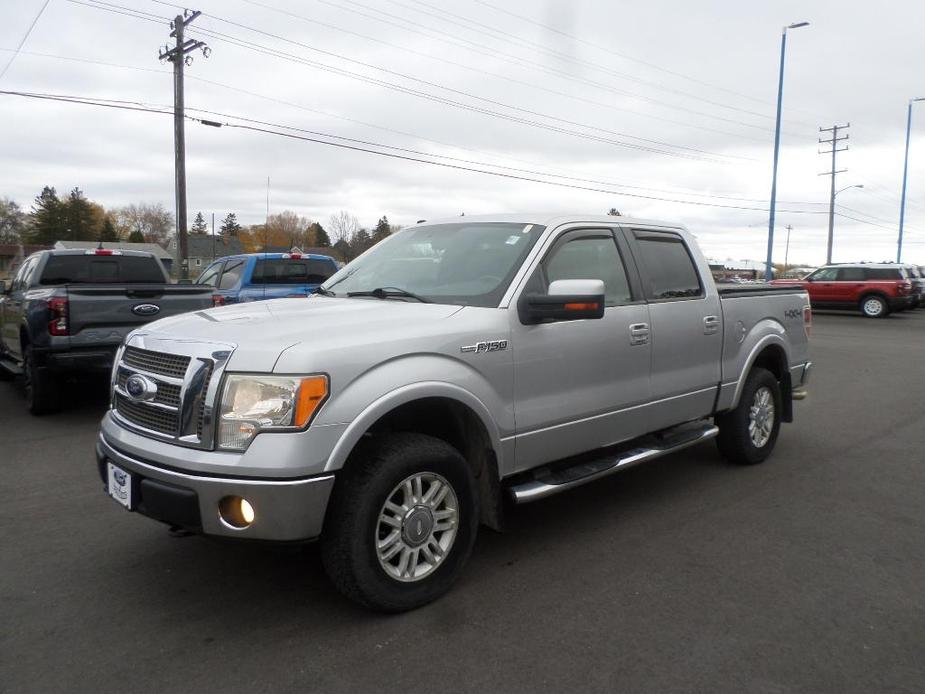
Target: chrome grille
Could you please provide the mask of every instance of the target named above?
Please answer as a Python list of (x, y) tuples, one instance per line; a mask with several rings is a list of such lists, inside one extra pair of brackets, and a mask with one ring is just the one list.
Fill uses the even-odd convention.
[(154, 374), (162, 375), (174, 378), (184, 378), (190, 360), (190, 356), (157, 352), (129, 346), (125, 349), (122, 359), (123, 364)]
[[(206, 407), (206, 402), (204, 398), (198, 409), (197, 418), (197, 435), (201, 441), (203, 433)], [(209, 364), (205, 379), (203, 390), (207, 392), (211, 381), (212, 372), (214, 367), (212, 364)]]
[[(175, 340), (152, 335), (138, 334), (131, 336), (120, 354), (113, 378), (112, 414), (124, 426), (144, 435), (169, 439), (179, 445), (200, 448), (212, 448), (217, 402), (222, 373), (236, 345), (192, 340)], [(145, 394), (130, 398), (125, 385), (134, 374), (138, 374), (148, 381)], [(175, 349), (184, 353), (176, 354)]]
[[(181, 386), (163, 382), (158, 384), (157, 392), (152, 402), (166, 405), (177, 408), (180, 406)], [(125, 383), (130, 375), (130, 372), (120, 369), (117, 383), (121, 388), (125, 389)]]
[(120, 394), (116, 394), (116, 408), (120, 415), (129, 422), (145, 429), (172, 436), (176, 436), (178, 428), (178, 411), (172, 411), (132, 401)]

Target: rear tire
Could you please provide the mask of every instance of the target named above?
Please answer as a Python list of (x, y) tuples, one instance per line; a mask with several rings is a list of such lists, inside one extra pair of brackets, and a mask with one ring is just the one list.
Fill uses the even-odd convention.
[(716, 416), (715, 421), (720, 431), (716, 441), (721, 454), (731, 462), (742, 465), (750, 465), (763, 462), (773, 451), (781, 424), (782, 402), (780, 386), (774, 375), (764, 368), (757, 367), (752, 369), (747, 378), (738, 405), (734, 409)]
[(870, 295), (862, 298), (860, 302), (860, 310), (865, 317), (872, 318), (885, 318), (890, 312), (888, 304), (882, 297)]
[(53, 374), (49, 369), (36, 365), (31, 345), (27, 345), (24, 350), (23, 369), (23, 382), (27, 408), (32, 415), (39, 416), (55, 412), (60, 409), (59, 390)]
[(370, 439), (360, 445), (338, 477), (329, 506), (321, 541), (322, 560), (327, 573), (339, 591), (352, 600), (372, 609), (387, 612), (401, 612), (425, 605), (447, 592), (459, 576), (471, 552), (477, 532), (479, 515), (479, 495), (470, 467), (458, 451), (440, 439), (416, 433), (396, 433)]

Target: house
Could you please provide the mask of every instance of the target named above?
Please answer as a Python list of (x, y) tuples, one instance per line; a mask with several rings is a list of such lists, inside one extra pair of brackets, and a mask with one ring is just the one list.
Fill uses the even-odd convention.
[[(245, 252), (239, 238), (235, 237), (227, 238), (219, 235), (195, 234), (188, 234), (187, 239), (187, 254), (189, 261), (189, 276), (194, 279), (207, 265), (217, 258), (240, 254)], [(176, 237), (172, 237), (167, 248), (168, 252), (175, 258), (178, 254), (178, 243)]]
[(0, 244), (0, 279), (12, 277), (16, 272), (24, 259), (33, 253), (43, 250), (47, 250), (50, 246), (30, 244)]
[[(169, 275), (173, 268), (174, 258), (163, 247), (156, 243), (136, 243), (118, 241), (114, 242), (102, 242), (103, 249), (141, 251), (151, 253), (160, 260)], [(101, 246), (99, 241), (57, 241), (53, 248), (59, 250), (63, 249), (80, 250), (92, 250)]]

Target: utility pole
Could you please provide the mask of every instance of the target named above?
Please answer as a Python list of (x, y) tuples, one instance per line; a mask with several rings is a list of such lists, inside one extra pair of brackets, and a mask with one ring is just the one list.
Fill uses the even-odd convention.
[(832, 139), (819, 139), (819, 144), (831, 144), (831, 151), (825, 151), (820, 150), (818, 154), (831, 154), (831, 171), (818, 174), (831, 176), (829, 218), (826, 263), (831, 265), (832, 257), (834, 230), (834, 215), (836, 175), (848, 170), (846, 169), (836, 170), (836, 156), (837, 152), (848, 151), (848, 145), (838, 148), (838, 142), (849, 140), (849, 135), (838, 136), (839, 130), (844, 130), (850, 127), (850, 122), (845, 125), (834, 125), (830, 128), (819, 128), (820, 132), (832, 132)]
[(215, 248), (216, 250), (215, 243), (216, 240), (215, 235), (215, 214), (213, 211), (212, 216), (212, 261), (215, 262)]
[(787, 233), (785, 249), (785, 253), (784, 270), (785, 272), (789, 270), (788, 257), (789, 259), (789, 249), (790, 237), (792, 229), (792, 225), (788, 224), (786, 227)]
[(184, 39), (184, 29), (200, 15), (200, 11), (184, 10), (184, 14), (176, 16), (170, 24), (172, 30), (170, 36), (175, 38), (176, 42), (172, 49), (167, 44), (159, 54), (160, 61), (173, 62), (174, 88), (175, 179), (175, 198), (179, 260), (181, 271), (181, 279), (189, 279), (187, 226), (186, 222), (187, 208), (186, 197), (184, 107), (184, 66), (192, 64), (193, 57), (189, 54), (198, 49), (202, 51), (203, 57), (208, 57), (211, 51), (204, 42), (192, 39)]

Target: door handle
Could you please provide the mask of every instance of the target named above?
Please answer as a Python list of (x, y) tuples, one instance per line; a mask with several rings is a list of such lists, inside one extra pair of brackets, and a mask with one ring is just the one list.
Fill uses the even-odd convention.
[(720, 325), (720, 321), (718, 316), (706, 316), (703, 320), (704, 330), (704, 334), (709, 335), (717, 333)]
[(630, 343), (632, 346), (646, 344), (649, 342), (649, 325), (646, 323), (638, 323), (629, 325), (630, 337)]

